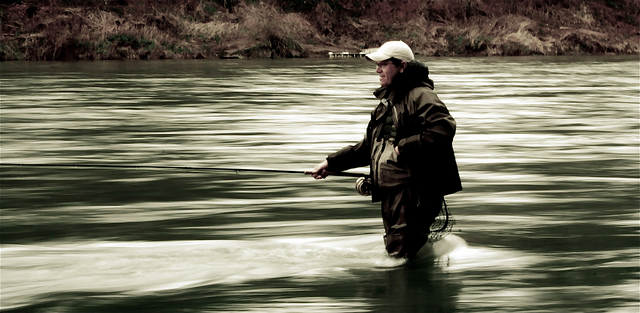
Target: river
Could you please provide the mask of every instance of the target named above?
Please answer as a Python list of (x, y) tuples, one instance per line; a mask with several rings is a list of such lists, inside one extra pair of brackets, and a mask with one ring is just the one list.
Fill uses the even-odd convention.
[(426, 58), (438, 94), (459, 124), (454, 143), (464, 190), (446, 198), (456, 222), (450, 236), (467, 243), (431, 261), (409, 262), (389, 258), (384, 251), (379, 206), (354, 191), (354, 177), (332, 177), (317, 181), (304, 174), (332, 152), (362, 138), (371, 111), (377, 104), (372, 94), (379, 82), (372, 63), (359, 59), (119, 61), (107, 62), (0, 62), (1, 163), (38, 164), (88, 164), (300, 170), (300, 174), (225, 170), (202, 170), (13, 166), (1, 166), (1, 308), (3, 312), (617, 312), (637, 313), (640, 309), (640, 187), (639, 66), (637, 57), (590, 56), (586, 57)]

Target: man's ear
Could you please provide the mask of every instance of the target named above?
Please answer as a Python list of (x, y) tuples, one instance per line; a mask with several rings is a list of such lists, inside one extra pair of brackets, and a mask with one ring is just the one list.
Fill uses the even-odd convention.
[(403, 73), (407, 66), (407, 62), (405, 61), (401, 61), (400, 66), (399, 72), (402, 73)]

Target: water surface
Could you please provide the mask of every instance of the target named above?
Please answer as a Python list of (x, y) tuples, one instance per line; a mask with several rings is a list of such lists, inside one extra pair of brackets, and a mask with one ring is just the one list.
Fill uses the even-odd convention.
[[(403, 262), (385, 256), (379, 207), (355, 192), (353, 178), (332, 177), (318, 182), (302, 174), (220, 171), (14, 167), (1, 167), (1, 309), (8, 312), (534, 312), (639, 312), (639, 225), (639, 77), (636, 57), (542, 57), (534, 58), (426, 58), (438, 93), (459, 124), (455, 144), (464, 190), (446, 199), (457, 221), (452, 234), (468, 244), (435, 262)], [(370, 111), (377, 105), (372, 93), (378, 82), (373, 64), (360, 59), (332, 60), (203, 60), (138, 62), (0, 63), (1, 82), (0, 137), (2, 163), (56, 163), (282, 169), (307, 171), (333, 151), (362, 139)]]

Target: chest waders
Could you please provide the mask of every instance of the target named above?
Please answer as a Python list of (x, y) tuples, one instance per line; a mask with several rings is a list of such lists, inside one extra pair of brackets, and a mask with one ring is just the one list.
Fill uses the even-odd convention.
[(443, 197), (435, 195), (423, 195), (410, 183), (411, 173), (408, 168), (399, 161), (399, 156), (395, 150), (395, 143), (397, 139), (398, 130), (396, 126), (398, 122), (397, 110), (390, 104), (383, 118), (379, 133), (374, 140), (372, 161), (374, 180), (382, 194), (381, 207), (381, 213), (385, 230), (384, 240), (387, 253), (394, 257), (413, 257), (428, 241), (431, 226), (441, 209)]

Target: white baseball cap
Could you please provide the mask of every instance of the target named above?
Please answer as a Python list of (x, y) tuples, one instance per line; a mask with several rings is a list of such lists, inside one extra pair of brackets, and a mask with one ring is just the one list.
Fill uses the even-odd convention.
[(405, 43), (401, 41), (388, 41), (379, 47), (377, 51), (372, 53), (366, 54), (366, 59), (378, 62), (386, 60), (391, 58), (395, 58), (404, 61), (410, 61), (414, 60), (414, 55), (410, 47)]

